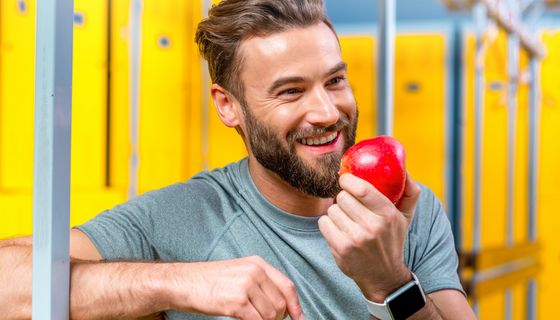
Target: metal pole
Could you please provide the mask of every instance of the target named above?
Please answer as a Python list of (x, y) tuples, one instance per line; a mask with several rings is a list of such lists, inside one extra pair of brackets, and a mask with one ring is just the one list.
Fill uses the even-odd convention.
[(130, 46), (129, 50), (130, 62), (130, 134), (131, 152), (129, 162), (129, 188), (128, 195), (130, 199), (138, 194), (138, 182), (140, 157), (139, 134), (140, 94), (140, 80), (141, 58), (141, 21), (143, 4), (143, 0), (131, 0), (130, 15), (131, 19), (130, 26)]
[[(528, 174), (528, 235), (529, 241), (534, 242), (537, 238), (537, 202), (538, 186), (537, 182), (538, 176), (538, 158), (539, 146), (540, 116), (540, 75), (539, 56), (532, 54), (529, 62), (531, 83), (530, 82), (529, 101), (529, 126), (528, 133), (529, 137), (528, 141), (529, 145)], [(534, 0), (523, 9), (527, 15), (528, 24), (531, 29), (531, 34), (538, 40), (537, 26), (538, 20), (544, 12), (546, 4), (542, 1)], [(536, 279), (532, 279), (528, 282), (526, 299), (527, 303), (526, 314), (526, 319), (533, 320), (537, 318), (537, 283)]]
[[(515, 167), (517, 128), (517, 103), (519, 64), (519, 49), (520, 51), (519, 38), (514, 34), (509, 32), (507, 40), (507, 69), (508, 75), (507, 110), (508, 114), (507, 133), (507, 146), (508, 154), (506, 168), (507, 166), (507, 181), (506, 210), (507, 214), (506, 227), (506, 245), (509, 246), (513, 245), (514, 237), (514, 222), (515, 178)], [(512, 4), (512, 13), (518, 11), (514, 9), (515, 5)], [(514, 0), (509, 2), (512, 3), (516, 1)]]
[[(537, 182), (538, 174), (538, 156), (539, 144), (538, 140), (540, 128), (540, 99), (539, 62), (537, 58), (531, 57), (530, 64), (531, 81), (530, 88), (529, 129), (529, 159), (528, 178), (529, 182), (528, 195), (528, 236), (530, 241), (536, 241), (537, 237), (537, 202), (538, 186)], [(532, 320), (536, 319), (537, 283), (535, 279), (531, 279), (528, 284), (527, 299), (527, 319)]]
[(35, 100), (34, 180), (33, 271), (32, 310), (34, 319), (69, 319), (69, 233), (70, 169), (72, 91), (73, 17), (73, 0), (43, 0), (37, 2)]
[(380, 0), (379, 29), (378, 64), (378, 88), (377, 111), (377, 135), (393, 135), (393, 115), (394, 69), (395, 65), (394, 60), (394, 52), (396, 28), (396, 5), (395, 0)]
[[(473, 12), (475, 21), (476, 35), (475, 70), (474, 85), (475, 97), (474, 104), (475, 111), (474, 168), (473, 199), (474, 214), (473, 212), (473, 251), (478, 252), (481, 248), (481, 212), (482, 190), (482, 161), (484, 125), (484, 98), (485, 90), (484, 67), (484, 33), (487, 22), (487, 14), (486, 9), (482, 3), (477, 2), (473, 8)], [(478, 304), (476, 300), (472, 302), (474, 311), (478, 316)]]
[(475, 137), (474, 141), (475, 145), (474, 160), (474, 181), (473, 185), (474, 205), (473, 244), (473, 249), (475, 252), (480, 250), (481, 246), (481, 223), (480, 219), (481, 211), (482, 185), (481, 176), (482, 178), (482, 162), (484, 123), (484, 97), (485, 91), (483, 37), (484, 37), (484, 30), (486, 23), (486, 12), (484, 7), (479, 3), (474, 6), (476, 29), (476, 47), (474, 87), (475, 93)]
[[(515, 184), (515, 166), (517, 135), (517, 123), (518, 103), (517, 99), (518, 89), (519, 59), (520, 41), (518, 35), (510, 31), (507, 38), (507, 71), (508, 75), (507, 100), (507, 153), (508, 153), (506, 166), (507, 174), (506, 209), (506, 246), (512, 246), (514, 241)], [(513, 293), (511, 288), (507, 288), (505, 294), (505, 319), (509, 320), (513, 319)], [(518, 20), (520, 15), (517, 0), (509, 0), (508, 2), (512, 19)]]
[(462, 217), (463, 211), (462, 207), (463, 201), (462, 193), (463, 183), (463, 178), (461, 172), (463, 156), (464, 116), (464, 108), (462, 99), (463, 95), (463, 81), (462, 79), (464, 72), (462, 63), (463, 59), (463, 36), (461, 30), (460, 24), (456, 23), (453, 29), (450, 43), (452, 43), (448, 50), (449, 64), (447, 75), (449, 90), (452, 96), (448, 99), (446, 132), (447, 146), (446, 187), (447, 185), (446, 200), (449, 216), (452, 223), (452, 229), (455, 242), (455, 246), (458, 251), (462, 249)]
[[(202, 109), (201, 116), (201, 143), (202, 165), (202, 170), (208, 170), (210, 166), (209, 161), (209, 148), (210, 106), (210, 83), (211, 81), (209, 73), (208, 65), (201, 56), (200, 61), (202, 74), (201, 111)], [(202, 3), (203, 17), (206, 17), (212, 4), (212, 0), (203, 0)]]

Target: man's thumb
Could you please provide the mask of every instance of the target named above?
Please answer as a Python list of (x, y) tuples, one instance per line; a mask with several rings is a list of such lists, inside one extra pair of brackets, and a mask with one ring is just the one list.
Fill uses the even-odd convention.
[(421, 189), (417, 183), (413, 181), (407, 171), (407, 174), (405, 188), (403, 195), (397, 204), (397, 208), (403, 213), (409, 222), (411, 222), (413, 218), (414, 212), (416, 208), (417, 202), (421, 193)]

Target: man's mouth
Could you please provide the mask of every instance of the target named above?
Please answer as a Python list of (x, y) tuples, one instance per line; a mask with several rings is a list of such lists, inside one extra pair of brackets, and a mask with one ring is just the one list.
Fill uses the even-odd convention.
[(323, 135), (308, 137), (297, 139), (298, 142), (304, 145), (311, 146), (320, 146), (327, 145), (331, 144), (335, 142), (337, 137), (338, 137), (339, 132), (333, 132), (331, 133), (327, 133)]

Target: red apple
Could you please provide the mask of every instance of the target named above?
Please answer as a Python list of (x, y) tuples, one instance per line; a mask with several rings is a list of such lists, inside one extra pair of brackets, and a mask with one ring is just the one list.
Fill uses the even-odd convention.
[(395, 138), (388, 136), (379, 136), (374, 138), (361, 141), (348, 149), (342, 157), (339, 175), (346, 173), (350, 173), (367, 181), (373, 185), (391, 201), (396, 204), (401, 197), (404, 191), (406, 178), (405, 157), (405, 151), (403, 146)]

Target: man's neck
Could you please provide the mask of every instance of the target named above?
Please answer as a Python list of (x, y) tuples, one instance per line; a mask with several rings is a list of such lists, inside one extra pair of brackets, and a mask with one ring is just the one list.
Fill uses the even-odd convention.
[(261, 194), (270, 202), (277, 207), (290, 213), (302, 216), (317, 216), (325, 214), (328, 208), (333, 202), (333, 198), (319, 198), (308, 195), (296, 189), (283, 180), (277, 175), (263, 167), (256, 159), (249, 157), (249, 170), (252, 178)]

